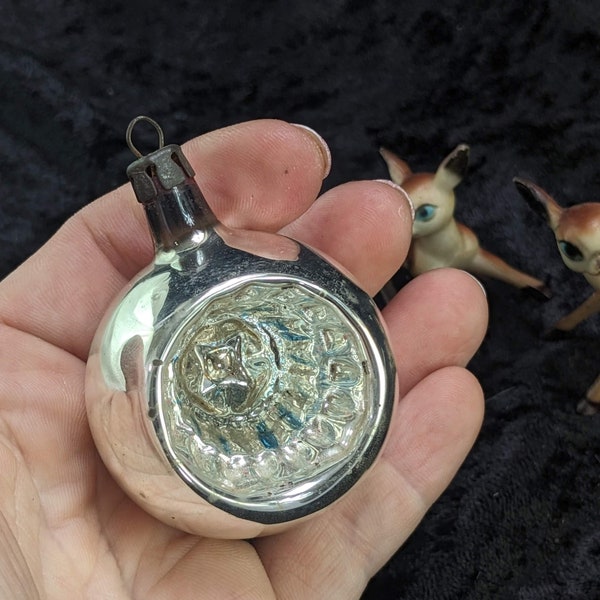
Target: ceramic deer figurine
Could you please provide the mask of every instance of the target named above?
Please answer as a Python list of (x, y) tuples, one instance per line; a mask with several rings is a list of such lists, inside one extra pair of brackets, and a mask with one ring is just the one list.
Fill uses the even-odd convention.
[(533, 288), (547, 298), (551, 295), (542, 281), (512, 267), (498, 257), (480, 247), (478, 239), (473, 231), (454, 219), (455, 199), (454, 190), (466, 174), (469, 160), (469, 147), (461, 143), (442, 162), (435, 173), (413, 173), (408, 164), (384, 147), (379, 151), (387, 164), (392, 181), (403, 187), (412, 199), (415, 210), (412, 241), (407, 261), (408, 270), (414, 276), (439, 267), (454, 267), (466, 270), (476, 275), (495, 278), (519, 288)]
[[(514, 182), (518, 190), (532, 208), (546, 219), (554, 233), (562, 260), (569, 269), (582, 274), (594, 289), (594, 293), (578, 307), (555, 324), (554, 328), (563, 331), (569, 331), (593, 314), (600, 312), (600, 203), (584, 203), (567, 208), (563, 208), (542, 188), (525, 179), (515, 178)], [(600, 375), (588, 390), (585, 397), (578, 405), (578, 411), (587, 414), (594, 414), (600, 411)]]

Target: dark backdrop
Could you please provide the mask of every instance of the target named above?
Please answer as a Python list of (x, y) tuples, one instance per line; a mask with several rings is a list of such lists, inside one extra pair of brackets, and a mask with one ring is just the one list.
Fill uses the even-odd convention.
[(160, 120), (171, 142), (180, 142), (205, 131), (251, 118), (276, 117), (310, 125), (323, 134), (332, 148), (334, 166), (325, 188), (351, 179), (387, 177), (377, 146), (384, 144), (408, 159), (416, 170), (431, 170), (460, 141), (472, 145), (472, 166), (458, 193), (458, 217), (476, 230), (485, 246), (514, 264), (546, 279), (556, 295), (543, 304), (502, 284), (486, 281), (491, 308), (490, 328), (482, 348), (470, 365), (485, 389), (487, 409), (481, 436), (455, 480), (406, 544), (372, 582), (364, 599), (581, 599), (600, 598), (600, 417), (579, 417), (573, 407), (600, 370), (600, 317), (595, 316), (561, 341), (542, 341), (539, 333), (584, 299), (592, 288), (562, 265), (549, 230), (525, 205), (510, 183), (515, 174), (534, 179), (566, 204), (600, 199), (600, 98), (600, 2), (552, 0), (533, 2), (346, 0), (312, 2), (224, 1), (115, 2), (4, 0), (0, 5), (0, 220), (1, 276), (5, 275), (45, 241), (68, 216), (94, 198), (123, 182), (130, 155), (122, 137), (130, 118), (143, 112)]

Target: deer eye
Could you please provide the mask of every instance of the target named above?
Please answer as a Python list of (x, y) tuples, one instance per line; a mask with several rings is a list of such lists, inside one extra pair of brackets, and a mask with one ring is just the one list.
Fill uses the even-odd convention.
[(584, 258), (582, 252), (573, 244), (566, 241), (562, 240), (558, 242), (558, 244), (560, 250), (564, 255), (568, 259), (575, 262), (581, 262)]
[(415, 214), (415, 220), (423, 222), (430, 221), (434, 217), (438, 207), (434, 205), (428, 204), (424, 204), (416, 209)]

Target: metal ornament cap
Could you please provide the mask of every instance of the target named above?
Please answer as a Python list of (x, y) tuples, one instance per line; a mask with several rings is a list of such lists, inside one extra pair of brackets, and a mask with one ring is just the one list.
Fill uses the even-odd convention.
[[(219, 537), (251, 537), (279, 530), (330, 505), (352, 487), (377, 458), (389, 429), (396, 393), (396, 374), (393, 358), (379, 312), (370, 297), (327, 258), (289, 238), (275, 234), (230, 229), (217, 221), (193, 179), (193, 172), (178, 146), (167, 146), (137, 160), (127, 169), (137, 196), (145, 208), (156, 245), (155, 260), (129, 283), (107, 312), (93, 340), (86, 372), (86, 399), (91, 432), (105, 464), (119, 485), (145, 510), (170, 525), (195, 534)], [(127, 136), (131, 147), (131, 129), (144, 116), (133, 121)]]

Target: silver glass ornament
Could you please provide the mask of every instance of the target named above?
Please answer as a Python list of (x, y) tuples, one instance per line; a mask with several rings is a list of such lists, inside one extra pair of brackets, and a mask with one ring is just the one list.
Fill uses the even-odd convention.
[(380, 316), (370, 296), (322, 256), (285, 236), (229, 228), (218, 222), (195, 183), (193, 171), (178, 145), (162, 146), (162, 131), (153, 120), (140, 116), (129, 125), (127, 140), (134, 153), (130, 130), (141, 119), (151, 122), (159, 132), (160, 148), (132, 163), (127, 171), (137, 197), (144, 206), (155, 242), (156, 254), (153, 263), (134, 278), (110, 308), (95, 337), (88, 362), (86, 394), (91, 429), (100, 454), (115, 479), (134, 500), (163, 521), (195, 533), (228, 537), (258, 535), (269, 525), (289, 523), (324, 508), (347, 491), (376, 459), (389, 427), (396, 390), (395, 366)]

